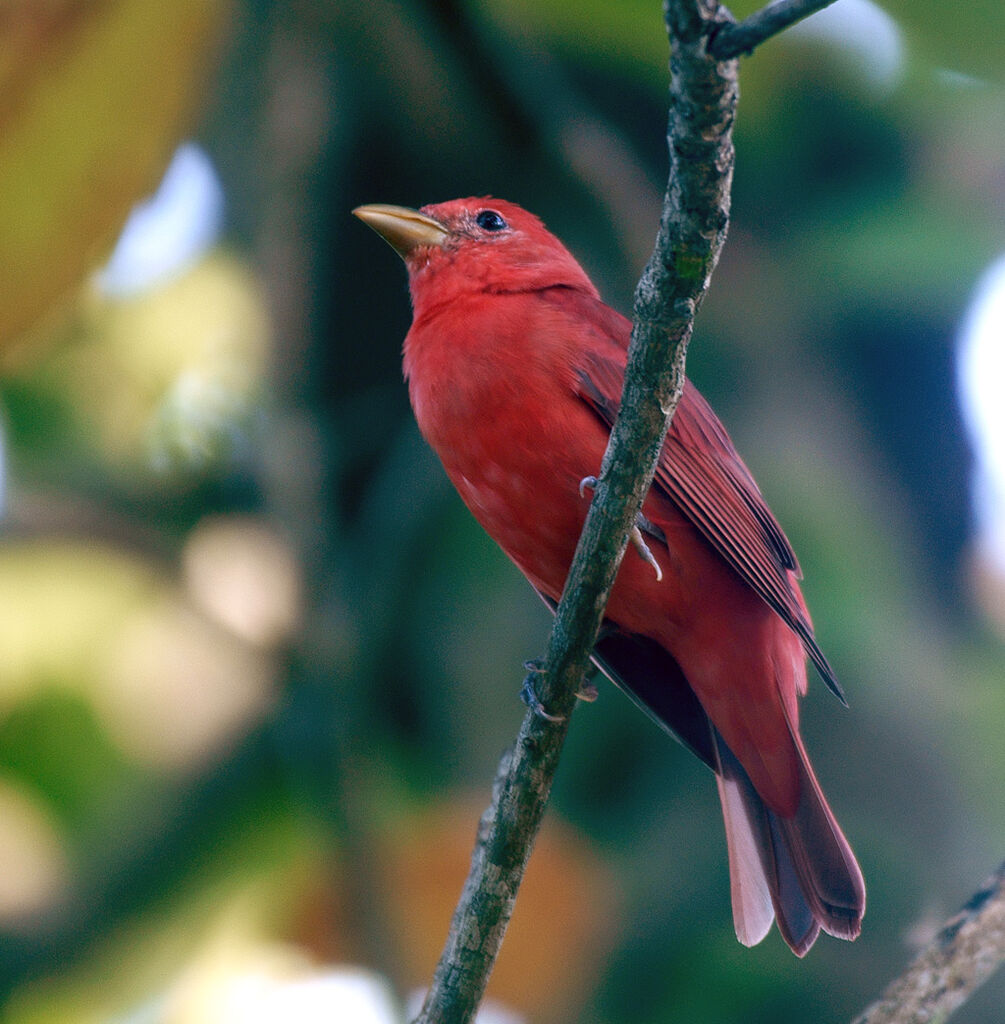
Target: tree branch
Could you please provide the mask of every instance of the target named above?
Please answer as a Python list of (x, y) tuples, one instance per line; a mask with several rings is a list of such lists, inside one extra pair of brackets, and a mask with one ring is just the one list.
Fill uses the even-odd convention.
[(737, 96), (736, 63), (715, 61), (704, 49), (711, 28), (725, 17), (715, 0), (668, 0), (666, 17), (671, 49), (671, 107), (668, 130), (670, 157), (669, 179), (656, 246), (636, 291), (633, 330), (621, 410), (613, 429), (587, 519), (556, 615), (543, 667), (532, 674), (537, 695), (551, 717), (528, 711), (514, 746), (500, 762), (491, 805), (481, 823), (469, 873), (443, 953), (416, 1024), (460, 1024), (473, 1018), (495, 961), (550, 790), (569, 721), (629, 533), (651, 481), (662, 442), (683, 387), (685, 355), (694, 320), (726, 235), (733, 164), (731, 131)]
[(952, 919), (900, 977), (890, 984), (882, 997), (856, 1018), (853, 1024), (913, 1024), (920, 1021), (946, 1021), (1005, 960), (1005, 861), (996, 872)]
[(724, 60), (750, 54), (756, 47), (793, 24), (830, 5), (835, 0), (777, 0), (739, 23), (727, 22), (713, 32), (709, 39), (708, 50), (717, 59)]
[[(481, 819), (469, 872), (432, 985), (415, 1024), (466, 1024), (473, 1019), (494, 965), (547, 801), (575, 702), (630, 530), (650, 484), (658, 455), (683, 387), (685, 355), (695, 319), (727, 232), (733, 160), (731, 133), (737, 96), (737, 57), (833, 0), (780, 0), (737, 25), (716, 0), (666, 0), (666, 18), (671, 50), (671, 102), (668, 129), (670, 173), (656, 246), (635, 293), (633, 329), (623, 396), (584, 528), (556, 615), (544, 663), (530, 675), (540, 707), (527, 713), (513, 748), (502, 757), (494, 783), (492, 803)], [(853, 1024), (909, 1024), (921, 1020), (944, 1020), (1005, 960), (1005, 864), (874, 1006), (869, 1007)]]

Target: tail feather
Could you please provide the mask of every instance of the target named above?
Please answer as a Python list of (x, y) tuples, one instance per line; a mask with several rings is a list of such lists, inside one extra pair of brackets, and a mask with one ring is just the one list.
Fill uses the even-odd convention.
[(824, 797), (797, 734), (796, 740), (801, 762), (801, 798), (795, 814), (792, 818), (776, 817), (791, 853), (806, 896), (823, 930), (832, 936), (852, 940), (859, 935), (865, 908), (865, 888), (861, 870), (851, 849)]
[(720, 755), (716, 773), (716, 779), (724, 817), (731, 884), (731, 898), (736, 936), (742, 944), (749, 947), (758, 944), (769, 931), (775, 915), (771, 892), (761, 852), (767, 845), (767, 823), (758, 797), (744, 770), (736, 772), (729, 758), (736, 762), (724, 744), (719, 743), (725, 756)]
[(803, 876), (795, 863), (793, 845), (787, 838), (779, 824), (780, 820), (772, 811), (765, 809), (768, 820), (771, 842), (770, 850), (774, 858), (775, 887), (772, 892), (779, 931), (785, 941), (797, 956), (803, 957), (813, 945), (821, 929), (821, 924), (811, 900), (807, 898), (804, 886)]
[(743, 767), (714, 729), (713, 741), (716, 748), (719, 790), (727, 836), (734, 922), (738, 940), (750, 946), (764, 938), (774, 918), (785, 941), (799, 957), (809, 951), (821, 929), (837, 937), (852, 939), (859, 934), (865, 903), (864, 884), (856, 860), (822, 794), (801, 746), (797, 741), (802, 767), (800, 802), (793, 817), (783, 817), (769, 808), (756, 791)]
[(794, 814), (786, 818), (771, 810), (757, 793), (747, 773), (710, 720), (675, 659), (657, 642), (608, 628), (595, 647), (594, 659), (602, 670), (671, 735), (676, 735), (716, 773), (727, 838), (734, 923), (738, 940), (748, 947), (762, 941), (775, 919), (786, 943), (801, 957), (811, 948), (821, 930), (851, 940), (859, 934), (865, 903), (864, 883), (854, 856), (820, 790), (793, 722), (789, 720), (789, 730), (799, 761), (800, 799)]

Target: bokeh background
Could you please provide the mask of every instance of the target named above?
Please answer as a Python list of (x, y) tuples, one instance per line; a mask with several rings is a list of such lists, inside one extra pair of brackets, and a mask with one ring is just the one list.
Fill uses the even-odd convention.
[[(549, 622), (544, 606), (463, 509), (412, 422), (398, 359), (409, 316), (403, 269), (394, 254), (348, 213), (359, 202), (421, 203), (486, 192), (522, 202), (568, 242), (612, 304), (626, 311), (654, 236), (665, 174), (666, 44), (658, 1), (532, 0), (8, 0), (0, 14), (0, 309), (4, 513), (0, 549), (0, 1000), (13, 1024), (394, 1021), (435, 964), (498, 757), (519, 726), (521, 663), (542, 653)], [(1005, 561), (1001, 511), (1005, 374), (1005, 6), (842, 0), (742, 63), (732, 230), (691, 347), (690, 374), (718, 409), (800, 554), (819, 637), (851, 700), (846, 712), (816, 684), (804, 704), (805, 734), (820, 777), (863, 862), (871, 902), (859, 942), (824, 940), (800, 963), (774, 934), (753, 951), (737, 946), (731, 924), (725, 847), (712, 778), (610, 687), (577, 711), (550, 812), (491, 989), (495, 1021), (602, 1023), (848, 1021), (1000, 862), (1005, 846)], [(1005, 978), (997, 977), (957, 1016), (961, 1024), (1001, 1021)]]

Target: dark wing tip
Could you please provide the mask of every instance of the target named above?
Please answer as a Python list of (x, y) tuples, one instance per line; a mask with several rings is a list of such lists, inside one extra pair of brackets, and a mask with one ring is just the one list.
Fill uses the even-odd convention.
[(817, 669), (823, 681), (832, 694), (836, 697), (845, 708), (850, 707), (843, 689), (837, 679), (834, 671), (822, 651), (817, 644), (810, 629), (807, 625), (804, 631), (799, 629), (800, 636), (813, 664)]

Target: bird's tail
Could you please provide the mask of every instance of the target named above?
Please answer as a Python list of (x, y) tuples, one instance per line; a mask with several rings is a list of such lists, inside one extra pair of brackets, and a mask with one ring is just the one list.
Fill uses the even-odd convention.
[(800, 758), (800, 800), (794, 815), (786, 818), (770, 809), (754, 788), (747, 773), (716, 730), (712, 729), (717, 761), (717, 779), (727, 838), (734, 922), (738, 940), (749, 947), (763, 939), (775, 918), (781, 934), (796, 956), (805, 956), (821, 930), (839, 938), (852, 939), (858, 937), (865, 908), (865, 886), (857, 861), (821, 791), (798, 735), (793, 736)]

